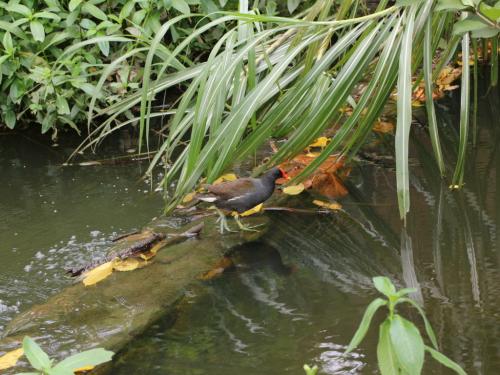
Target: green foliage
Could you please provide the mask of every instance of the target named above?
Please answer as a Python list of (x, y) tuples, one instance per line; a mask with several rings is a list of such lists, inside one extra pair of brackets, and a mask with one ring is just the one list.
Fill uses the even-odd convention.
[(303, 366), (304, 372), (305, 370), (306, 375), (317, 375), (318, 369), (318, 367), (317, 366), (313, 366), (312, 368), (308, 365), (307, 364)]
[(69, 357), (54, 365), (53, 362), (48, 356), (32, 338), (26, 336), (23, 341), (23, 349), (26, 356), (32, 367), (39, 371), (30, 373), (28, 374), (55, 375), (73, 375), (75, 370), (86, 367), (92, 367), (110, 361), (114, 353), (100, 348), (93, 349), (76, 354)]
[[(367, 308), (358, 328), (346, 350), (346, 354), (353, 350), (361, 343), (367, 332), (373, 316), (379, 307), (387, 306), (388, 310), (387, 318), (382, 322), (379, 328), (379, 339), (377, 347), (377, 353), (379, 369), (382, 375), (421, 375), (426, 351), (437, 361), (461, 375), (466, 374), (460, 366), (438, 351), (438, 347), (434, 332), (421, 307), (414, 301), (406, 296), (415, 290), (407, 289), (397, 290), (389, 279), (385, 277), (374, 277), (373, 281), (375, 288), (387, 298), (386, 300), (379, 298), (375, 299)], [(414, 324), (397, 313), (396, 306), (405, 303), (417, 309), (424, 322), (427, 335), (433, 347), (425, 346), (421, 333)]]
[[(169, 52), (168, 48), (191, 34), (194, 29), (208, 23), (210, 19), (190, 19), (186, 17), (193, 11), (208, 13), (218, 12), (225, 3), (220, 7), (211, 0), (170, 0), (162, 1), (140, 0), (92, 1), (72, 0), (64, 3), (59, 0), (12, 0), (0, 2), (0, 88), (5, 94), (0, 109), (1, 123), (12, 129), (19, 123), (38, 123), (43, 134), (52, 129), (55, 137), (58, 129), (71, 127), (79, 133), (82, 124), (87, 123), (87, 112), (92, 99), (95, 110), (121, 101), (130, 93), (138, 89), (143, 75), (144, 51), (141, 47), (147, 48), (163, 22), (179, 14), (187, 16), (170, 29), (164, 41), (168, 44), (157, 51), (159, 58), (165, 59)], [(183, 52), (182, 63), (175, 59), (171, 63), (173, 70), (181, 70), (191, 63), (189, 55), (202, 55), (207, 52), (225, 30), (225, 25), (208, 32)], [(114, 64), (105, 81), (100, 82), (100, 70)], [(131, 109), (123, 113), (125, 119), (133, 117)], [(237, 4), (233, 1), (227, 4), (228, 9), (236, 9)], [(119, 65), (113, 63), (128, 53), (131, 59), (121, 59)]]

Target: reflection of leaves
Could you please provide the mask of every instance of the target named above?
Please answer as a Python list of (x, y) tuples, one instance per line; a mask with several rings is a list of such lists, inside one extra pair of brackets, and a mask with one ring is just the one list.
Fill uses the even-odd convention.
[(8, 352), (2, 356), (0, 358), (0, 370), (4, 370), (12, 367), (15, 366), (19, 358), (24, 354), (24, 349), (20, 348)]

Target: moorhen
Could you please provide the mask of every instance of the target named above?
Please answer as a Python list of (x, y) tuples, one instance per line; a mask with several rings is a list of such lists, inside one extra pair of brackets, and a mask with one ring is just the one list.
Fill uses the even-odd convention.
[(238, 225), (241, 230), (252, 230), (252, 228), (245, 226), (240, 222), (238, 214), (245, 212), (265, 201), (271, 196), (275, 188), (275, 181), (281, 177), (288, 178), (286, 172), (282, 169), (278, 167), (274, 167), (259, 178), (241, 178), (236, 180), (214, 185), (204, 185), (209, 193), (198, 194), (197, 198), (202, 201), (214, 203), (219, 214), (220, 226), (221, 233), (225, 230), (230, 231), (227, 224), (224, 211), (236, 212), (235, 219)]

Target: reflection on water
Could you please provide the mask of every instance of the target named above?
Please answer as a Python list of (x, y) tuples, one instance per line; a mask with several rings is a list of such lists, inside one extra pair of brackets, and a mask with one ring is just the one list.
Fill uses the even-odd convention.
[[(304, 363), (317, 364), (325, 374), (367, 374), (376, 372), (376, 355), (377, 329), (370, 331), (361, 348), (345, 357), (341, 356), (362, 316), (365, 307), (376, 295), (371, 285), (371, 277), (378, 275), (390, 276), (399, 287), (411, 287), (417, 289), (412, 297), (423, 305), (436, 331), (438, 342), (443, 352), (464, 366), (470, 374), (497, 374), (500, 366), (500, 248), (497, 235), (500, 222), (500, 201), (495, 194), (500, 180), (496, 165), (500, 165), (500, 124), (493, 112), (499, 104), (497, 93), (492, 93), (481, 105), (479, 122), (481, 126), (478, 149), (470, 151), (463, 191), (452, 191), (438, 176), (425, 129), (415, 126), (411, 154), (411, 209), (406, 229), (401, 226), (395, 201), (394, 170), (361, 162), (350, 178), (350, 196), (343, 201), (345, 211), (328, 216), (273, 213), (270, 229), (263, 240), (235, 250), (231, 255), (237, 266), (218, 279), (194, 285), (175, 315), (168, 316), (131, 343), (119, 357), (112, 374), (140, 373), (145, 374), (299, 374)], [(443, 126), (443, 147), (450, 166), (456, 157), (458, 112), (451, 101), (440, 116)], [(428, 359), (425, 374), (446, 374), (451, 373)], [(414, 311), (402, 307), (401, 313), (413, 320), (422, 328), (422, 322)]]

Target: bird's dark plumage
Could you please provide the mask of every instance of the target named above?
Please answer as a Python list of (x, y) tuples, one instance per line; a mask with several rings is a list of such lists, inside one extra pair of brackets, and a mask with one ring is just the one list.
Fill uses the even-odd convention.
[(254, 207), (267, 200), (272, 194), (275, 188), (275, 181), (281, 177), (286, 177), (285, 172), (276, 167), (267, 172), (259, 178), (241, 178), (236, 180), (215, 185), (206, 185), (207, 193), (197, 197), (201, 200), (214, 203), (216, 207), (225, 210), (234, 211), (241, 213), (246, 211)]

